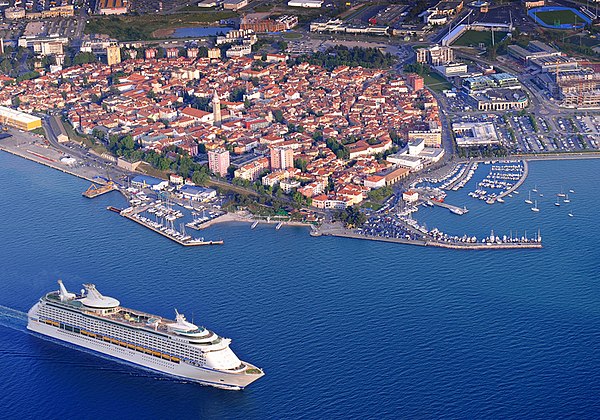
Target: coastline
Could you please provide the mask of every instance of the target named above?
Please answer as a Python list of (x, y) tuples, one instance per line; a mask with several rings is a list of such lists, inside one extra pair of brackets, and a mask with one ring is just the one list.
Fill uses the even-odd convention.
[(94, 183), (98, 183), (98, 180), (84, 174), (75, 172), (73, 169), (66, 166), (60, 166), (51, 162), (52, 161), (46, 161), (39, 156), (35, 155), (30, 151), (26, 151), (30, 153), (24, 153), (19, 150), (15, 150), (11, 148), (6, 147), (4, 144), (0, 143), (0, 151), (2, 151), (48, 167), (62, 172)]
[[(396, 243), (419, 246), (428, 246), (451, 249), (464, 250), (519, 249), (533, 249), (542, 248), (542, 244), (537, 242), (523, 243), (467, 243), (443, 242), (427, 239), (417, 239), (391, 238), (363, 235), (344, 228), (322, 226), (317, 228), (310, 223), (277, 219), (270, 220), (253, 217), (249, 214), (237, 213), (226, 213), (198, 226), (198, 230), (206, 229), (214, 225), (228, 223), (241, 223), (278, 224), (299, 227), (309, 227), (311, 236), (328, 236)], [(82, 166), (71, 167), (60, 162), (59, 158), (64, 157), (64, 153), (50, 146), (39, 145), (35, 140), (22, 143), (27, 148), (22, 148), (20, 143), (12, 144), (0, 141), (0, 150), (25, 159), (82, 179), (95, 183), (103, 183), (100, 178), (103, 173), (98, 167)], [(559, 154), (536, 156), (525, 155), (521, 156), (516, 155), (498, 160), (523, 160), (528, 173), (527, 161), (532, 160), (566, 160), (595, 159), (600, 158), (600, 151), (574, 154)], [(522, 184), (527, 176), (525, 175), (510, 191), (517, 190)], [(475, 159), (469, 161), (485, 161), (490, 159)]]
[(285, 226), (304, 227), (312, 228), (312, 224), (303, 222), (295, 221), (269, 220), (259, 219), (253, 218), (248, 215), (244, 215), (239, 213), (225, 213), (198, 226), (198, 229), (201, 230), (208, 228), (214, 225), (228, 223), (253, 223), (257, 222), (260, 224), (277, 224), (281, 223)]

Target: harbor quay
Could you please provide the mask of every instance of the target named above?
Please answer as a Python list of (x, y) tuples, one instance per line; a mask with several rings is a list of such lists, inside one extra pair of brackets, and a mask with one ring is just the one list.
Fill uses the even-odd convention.
[(533, 239), (529, 241), (507, 242), (497, 241), (482, 242), (439, 241), (432, 238), (418, 239), (413, 239), (367, 235), (352, 230), (336, 228), (325, 230), (310, 235), (315, 236), (328, 236), (386, 242), (419, 246), (427, 246), (451, 249), (460, 250), (489, 250), (512, 249), (540, 249), (543, 247), (541, 241), (537, 241), (537, 239)]

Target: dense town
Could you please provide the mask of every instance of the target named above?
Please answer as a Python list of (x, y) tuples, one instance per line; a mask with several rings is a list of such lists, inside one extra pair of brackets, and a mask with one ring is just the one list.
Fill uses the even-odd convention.
[[(5, 87), (0, 94), (0, 102), (8, 106), (18, 98), (20, 110), (31, 113), (68, 109), (65, 118), (80, 133), (91, 136), (101, 134), (105, 138), (129, 136), (135, 143), (134, 148), (118, 151), (135, 167), (136, 150), (163, 152), (174, 148), (195, 158), (200, 151), (207, 152), (210, 169), (216, 176), (227, 177), (233, 156), (244, 163), (235, 166), (233, 177), (252, 182), (259, 180), (267, 187), (279, 186), (286, 193), (298, 191), (316, 207), (341, 208), (360, 203), (371, 189), (388, 185), (407, 175), (409, 170), (392, 162), (410, 158), (404, 147), (408, 141), (424, 140), (423, 159), (430, 162), (439, 160), (442, 154), (428, 149), (441, 147), (441, 132), (437, 103), (429, 91), (423, 89), (423, 79), (413, 74), (406, 80), (395, 73), (381, 70), (340, 66), (331, 71), (307, 63), (288, 65), (286, 55), (268, 54), (265, 62), (260, 58), (211, 59), (194, 57), (195, 49), (188, 49), (186, 58), (129, 60), (110, 66), (98, 63), (82, 65)], [(392, 155), (391, 162), (383, 158)]]
[[(4, 10), (0, 68), (4, 72), (0, 97), (2, 121), (6, 126), (36, 133), (62, 154), (61, 163), (86, 166), (87, 155), (98, 156), (97, 164), (121, 169), (120, 173), (152, 175), (134, 183), (141, 187), (162, 185), (161, 177), (182, 197), (201, 201), (207, 194), (201, 187), (214, 187), (230, 201), (226, 209), (272, 214), (283, 208), (302, 212), (304, 221), (339, 219), (348, 227), (381, 225), (380, 234), (411, 238), (422, 236), (424, 229), (403, 218), (421, 205), (444, 202), (445, 190), (462, 188), (475, 170), (465, 161), (566, 153), (591, 155), (599, 149), (600, 118), (596, 115), (600, 79), (592, 48), (573, 48), (544, 28), (563, 30), (571, 37), (586, 34), (595, 39), (593, 23), (597, 17), (590, 8), (545, 7), (545, 1), (521, 1), (518, 8), (485, 2), (433, 1), (412, 6), (328, 3), (319, 0), (291, 1), (263, 14), (261, 4), (236, 0), (199, 2), (197, 7), (175, 3), (153, 10), (136, 2), (112, 1), (15, 5)], [(502, 202), (517, 184), (489, 184), (503, 191), (478, 189), (469, 196), (491, 203)], [(147, 17), (151, 33), (137, 25), (154, 11), (164, 18)], [(193, 15), (212, 23), (202, 27), (185, 19)], [(465, 214), (468, 209), (445, 204), (454, 214)], [(385, 227), (389, 212), (395, 213), (390, 230)], [(526, 170), (510, 175), (525, 178)], [(77, 155), (74, 142), (85, 149)], [(327, 12), (316, 17), (314, 10)]]

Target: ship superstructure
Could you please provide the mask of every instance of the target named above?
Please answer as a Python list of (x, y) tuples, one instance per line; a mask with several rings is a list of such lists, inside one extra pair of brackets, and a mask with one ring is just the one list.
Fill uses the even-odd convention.
[(261, 369), (239, 359), (229, 347), (231, 340), (220, 336), (205, 328), (197, 326), (187, 321), (184, 315), (177, 312), (174, 321), (140, 311), (122, 307), (117, 299), (102, 295), (93, 284), (84, 284), (85, 289), (79, 294), (69, 293), (60, 279), (59, 290), (46, 294), (29, 311), (27, 329), (149, 368), (204, 384), (227, 389), (242, 389), (264, 375)]

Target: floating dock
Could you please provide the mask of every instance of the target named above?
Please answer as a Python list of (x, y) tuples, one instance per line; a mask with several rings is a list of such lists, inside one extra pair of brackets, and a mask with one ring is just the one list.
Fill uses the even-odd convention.
[(96, 184), (92, 183), (88, 189), (82, 193), (83, 196), (91, 199), (114, 190), (116, 187), (113, 182), (108, 182), (108, 183), (99, 187)]
[(445, 208), (449, 210), (454, 214), (461, 215), (468, 213), (468, 209), (465, 208), (467, 207), (460, 207), (449, 204), (444, 202), (440, 202), (435, 200), (431, 200), (431, 203), (434, 205)]

